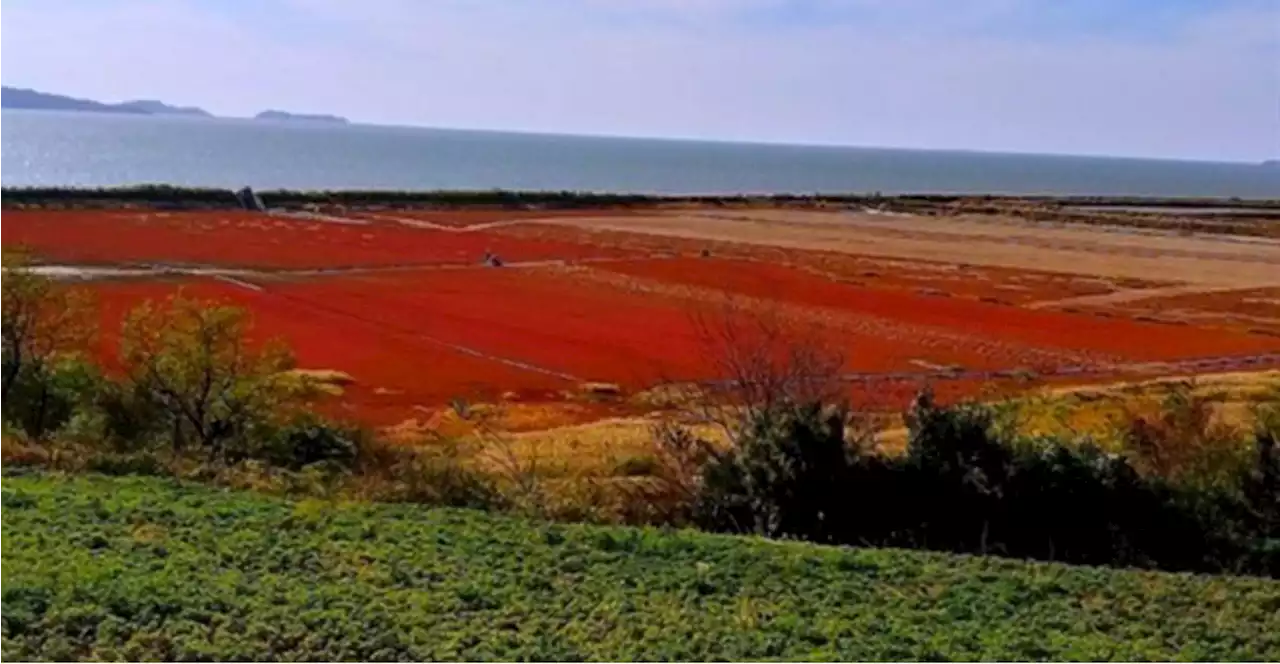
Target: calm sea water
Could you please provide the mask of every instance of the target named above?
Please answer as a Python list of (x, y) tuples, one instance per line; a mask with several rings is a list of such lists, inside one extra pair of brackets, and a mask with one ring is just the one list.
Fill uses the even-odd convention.
[(1244, 164), (682, 141), (588, 137), (353, 125), (342, 126), (15, 110), (2, 113), (2, 181), (5, 186), (40, 185), (96, 186), (150, 183), (198, 186), (309, 189), (482, 189), (579, 190), (646, 193), (903, 192), (1280, 197), (1280, 169)]

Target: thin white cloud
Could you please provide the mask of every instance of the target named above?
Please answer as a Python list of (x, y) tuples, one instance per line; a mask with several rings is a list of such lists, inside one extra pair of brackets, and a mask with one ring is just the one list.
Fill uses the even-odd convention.
[(758, 16), (780, 11), (781, 0), (531, 0), (524, 2), (470, 2), (463, 0), (284, 0), (239, 6), (261, 8), (257, 18), (208, 3), (149, 0), (16, 4), (9, 0), (3, 22), (4, 82), (106, 99), (143, 96), (202, 105), (221, 113), (247, 114), (266, 107), (341, 113), (363, 121), (501, 129), (897, 146), (1248, 160), (1274, 158), (1280, 151), (1280, 36), (1267, 27), (1280, 20), (1276, 6), (1251, 2), (1190, 18), (1167, 36), (1140, 39), (1074, 34), (1041, 40), (982, 29), (1028, 8), (1024, 0), (849, 0), (816, 0), (809, 12), (843, 19), (763, 26)]

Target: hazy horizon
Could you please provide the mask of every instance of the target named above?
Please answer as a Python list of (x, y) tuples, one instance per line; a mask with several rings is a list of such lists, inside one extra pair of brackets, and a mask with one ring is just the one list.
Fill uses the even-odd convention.
[(1280, 3), (1263, 0), (1093, 0), (1038, 6), (1019, 0), (563, 0), (528, 0), (517, 3), (391, 0), (263, 0), (259, 2), (199, 0), (10, 0), (1, 22), (5, 85), (107, 102), (153, 98), (177, 106), (198, 106), (222, 117), (248, 117), (264, 109), (340, 115), (361, 124), (484, 131), (772, 144), (1253, 163), (1280, 157)]
[[(959, 148), (921, 148), (884, 145), (862, 145), (831, 143), (806, 143), (763, 140), (704, 138), (680, 136), (654, 136), (509, 129), (481, 127), (455, 127), (403, 124), (387, 124), (364, 122), (357, 118), (344, 118), (350, 121), (347, 126), (394, 129), (527, 135), (532, 136), (554, 136), (572, 138), (625, 140), (772, 146), (785, 147), (896, 151), (1039, 157), (1184, 162), (1242, 165), (1256, 165), (1274, 160), (1270, 157), (1255, 161), (1169, 157), (1153, 157), (1124, 155), (1062, 152), (1057, 153)], [(170, 119), (189, 121), (257, 121), (252, 114), (240, 116), (215, 115), (211, 117), (174, 115), (146, 115), (126, 116), (131, 118)], [(85, 111), (8, 108), (4, 111), (44, 113), (81, 113)], [(141, 99), (93, 100), (108, 103), (119, 103), (129, 101), (161, 101), (173, 106), (192, 106), (160, 99), (142, 98)], [(326, 114), (323, 109), (293, 109), (277, 107), (268, 110), (284, 111), (294, 114)]]

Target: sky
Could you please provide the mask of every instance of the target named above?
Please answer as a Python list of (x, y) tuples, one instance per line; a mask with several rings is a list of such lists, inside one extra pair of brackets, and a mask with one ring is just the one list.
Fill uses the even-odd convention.
[(202, 107), (219, 115), (246, 116), (267, 108), (340, 114), (358, 122), (459, 128), (842, 145), (1246, 161), (1280, 158), (1280, 0), (6, 0), (0, 13), (0, 77), (4, 84), (108, 101), (143, 98)]

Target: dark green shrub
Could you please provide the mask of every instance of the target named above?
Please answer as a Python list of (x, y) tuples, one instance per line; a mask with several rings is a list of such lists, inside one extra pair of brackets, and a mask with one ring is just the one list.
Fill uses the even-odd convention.
[(1255, 450), (1253, 466), (1244, 481), (1244, 495), (1259, 524), (1260, 537), (1269, 539), (1280, 547), (1280, 442), (1271, 421), (1260, 423), (1255, 434)]
[(927, 390), (916, 399), (906, 417), (909, 432), (906, 456), (906, 472), (912, 476), (909, 483), (914, 486), (908, 505), (923, 501), (932, 506), (923, 516), (920, 536), (925, 540), (949, 543), (947, 547), (986, 552), (991, 542), (991, 529), (1000, 525), (993, 522), (994, 509), (1004, 498), (1012, 461), (1010, 450), (991, 435), (995, 417), (991, 408), (976, 404), (963, 404), (947, 408), (937, 406)]
[(771, 537), (803, 537), (823, 541), (834, 538), (836, 534), (832, 526), (850, 464), (850, 451), (845, 437), (850, 415), (848, 408), (810, 404), (781, 403), (770, 407), (752, 410), (736, 435), (732, 449), (714, 456), (704, 469), (703, 490), (695, 507), (695, 521), (711, 528), (753, 533)]
[(1256, 467), (1242, 492), (1198, 483), (1183, 484), (1140, 474), (1125, 456), (1107, 453), (1085, 441), (1045, 439), (1010, 441), (996, 433), (992, 409), (970, 404), (942, 407), (924, 393), (906, 416), (910, 429), (906, 455), (886, 458), (845, 442), (849, 413), (839, 408), (781, 406), (755, 410), (729, 450), (713, 454), (703, 467), (694, 500), (695, 522), (708, 529), (858, 545), (910, 547), (1092, 564), (1273, 575), (1280, 575), (1280, 546), (1276, 545), (1277, 480), (1280, 476), (1274, 438), (1258, 435)]
[(168, 474), (168, 470), (160, 460), (153, 454), (145, 452), (118, 452), (109, 451), (91, 455), (88, 459), (85, 470), (110, 475), (128, 475), (161, 476)]
[(12, 377), (3, 402), (3, 420), (34, 439), (41, 439), (57, 432), (67, 425), (76, 414), (91, 404), (93, 397), (103, 381), (95, 366), (76, 360), (28, 362)]
[(484, 509), (496, 509), (509, 506), (491, 475), (480, 472), (465, 462), (469, 454), (461, 441), (442, 439), (409, 446), (396, 444), (377, 437), (368, 437), (358, 446), (353, 468), (366, 496), (382, 501), (418, 503)]
[(304, 415), (273, 432), (265, 435), (266, 439), (241, 452), (244, 457), (260, 457), (273, 465), (296, 470), (312, 464), (328, 462), (340, 467), (350, 467), (355, 461), (359, 447), (366, 434), (357, 427), (341, 425), (326, 421), (314, 415)]
[(120, 450), (133, 450), (150, 448), (164, 438), (172, 436), (172, 428), (167, 426), (165, 414), (161, 406), (140, 384), (110, 381), (103, 384), (94, 396), (93, 404), (97, 417), (96, 430), (83, 433), (81, 437), (94, 436)]

